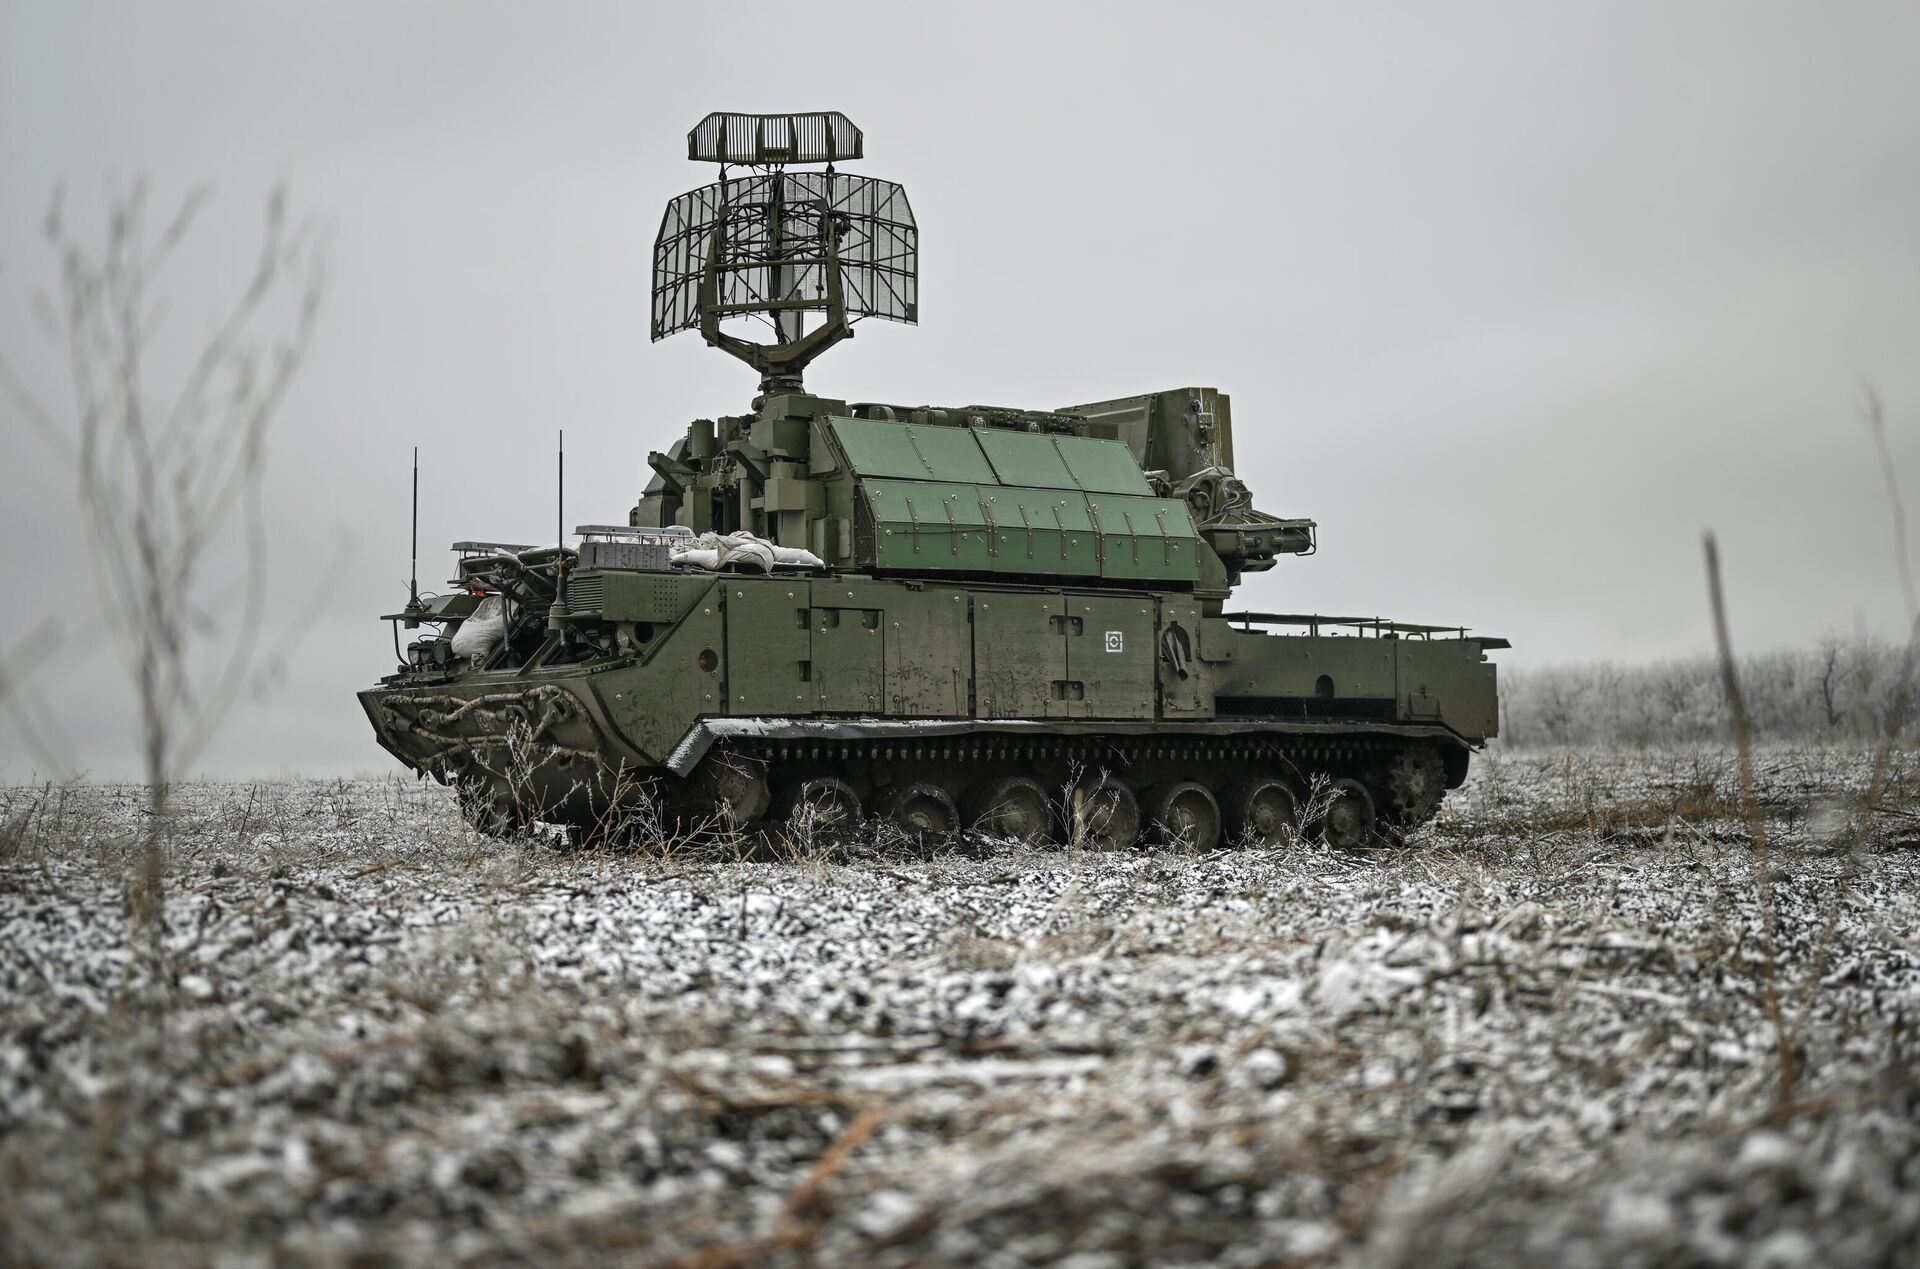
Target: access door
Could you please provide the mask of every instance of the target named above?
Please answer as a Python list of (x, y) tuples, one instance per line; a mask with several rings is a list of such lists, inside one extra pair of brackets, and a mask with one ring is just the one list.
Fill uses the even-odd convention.
[(1065, 636), (1068, 678), (1072, 684), (1069, 717), (1129, 719), (1155, 717), (1156, 697), (1155, 599), (1150, 596), (1122, 597), (1067, 594), (1064, 599), (1061, 625)]
[(728, 579), (723, 589), (726, 617), (726, 643), (730, 712), (742, 715), (807, 714), (815, 707), (811, 670), (809, 582), (803, 578), (737, 578)]
[(817, 583), (812, 586), (811, 631), (811, 675), (816, 710), (827, 713), (876, 714), (885, 710), (884, 683), (885, 645), (884, 596), (869, 584)]
[(967, 612), (968, 594), (961, 589), (909, 584), (898, 586), (887, 601), (884, 636), (886, 689), (889, 713), (898, 716), (956, 717), (967, 714), (971, 698), (973, 659)]
[(973, 592), (973, 648), (978, 716), (985, 718), (1068, 718), (1073, 686), (1068, 676), (1066, 645), (1059, 626), (1065, 604), (1058, 594)]

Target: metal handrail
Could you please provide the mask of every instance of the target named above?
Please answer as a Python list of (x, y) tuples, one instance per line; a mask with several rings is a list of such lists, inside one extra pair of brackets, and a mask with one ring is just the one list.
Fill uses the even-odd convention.
[(1413, 637), (1425, 639), (1440, 636), (1463, 639), (1470, 637), (1469, 628), (1462, 626), (1446, 626), (1396, 622), (1377, 617), (1330, 616), (1318, 614), (1285, 614), (1254, 612), (1233, 612), (1221, 614), (1227, 621), (1240, 623), (1246, 630), (1255, 625), (1285, 625), (1306, 627), (1311, 635), (1321, 636), (1323, 626), (1353, 628), (1359, 637)]

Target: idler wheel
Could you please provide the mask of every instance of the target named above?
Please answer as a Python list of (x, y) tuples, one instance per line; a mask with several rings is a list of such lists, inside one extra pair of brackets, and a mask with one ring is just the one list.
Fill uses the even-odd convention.
[(989, 780), (971, 797), (972, 823), (975, 830), (995, 838), (1009, 838), (1031, 845), (1048, 839), (1051, 828), (1051, 808), (1047, 792), (1038, 781), (1028, 776), (1015, 775)]
[(762, 761), (731, 754), (722, 754), (711, 758), (703, 764), (697, 783), (701, 797), (710, 799), (715, 809), (728, 808), (733, 825), (746, 825), (763, 818), (771, 807), (772, 795), (766, 776), (766, 764)]
[(1067, 809), (1067, 840), (1069, 844), (1095, 850), (1119, 850), (1131, 847), (1141, 834), (1141, 814), (1137, 797), (1125, 782), (1107, 772), (1072, 789)]
[(1150, 805), (1151, 821), (1165, 837), (1168, 844), (1202, 852), (1216, 849), (1221, 838), (1222, 816), (1218, 802), (1207, 788), (1196, 781), (1182, 780), (1155, 790)]
[(960, 821), (958, 810), (953, 798), (940, 786), (928, 781), (908, 781), (896, 785), (882, 798), (880, 814), (910, 835), (924, 839), (945, 837), (958, 829)]
[(1300, 825), (1300, 799), (1292, 782), (1282, 777), (1256, 776), (1240, 782), (1229, 792), (1227, 806), (1230, 828), (1235, 842), (1244, 840), (1257, 847), (1287, 846), (1295, 841)]
[(1413, 745), (1401, 750), (1390, 762), (1385, 773), (1386, 805), (1383, 809), (1387, 820), (1396, 825), (1411, 828), (1425, 823), (1437, 813), (1447, 788), (1446, 762), (1432, 745)]
[(780, 801), (779, 820), (791, 829), (810, 829), (815, 832), (840, 833), (856, 827), (863, 817), (860, 799), (851, 786), (837, 777), (823, 776), (805, 780), (790, 787)]
[(1321, 834), (1328, 845), (1342, 849), (1358, 849), (1372, 844), (1375, 838), (1376, 816), (1373, 798), (1364, 785), (1357, 780), (1345, 778), (1333, 781), (1329, 791), (1329, 801), (1320, 823)]

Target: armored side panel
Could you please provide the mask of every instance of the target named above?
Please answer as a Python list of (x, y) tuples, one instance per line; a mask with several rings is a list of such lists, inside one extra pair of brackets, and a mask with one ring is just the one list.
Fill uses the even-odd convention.
[(726, 661), (729, 671), (727, 688), (730, 712), (748, 715), (806, 713), (813, 708), (811, 629), (813, 613), (809, 581), (802, 577), (750, 584), (726, 583)]
[(579, 618), (597, 618), (614, 623), (660, 623), (674, 621), (687, 612), (696, 597), (703, 594), (713, 585), (711, 577), (659, 571), (582, 570), (568, 579), (567, 593), (570, 610)]
[(1213, 467), (1234, 470), (1230, 396), (1211, 388), (1193, 387), (1066, 407), (1060, 412), (1080, 416), (1115, 435), (1146, 470), (1165, 471), (1176, 481)]
[(900, 584), (890, 598), (884, 617), (886, 640), (886, 708), (890, 714), (907, 717), (954, 718), (971, 716), (974, 654), (968, 592), (955, 587)]
[(974, 596), (973, 661), (978, 687), (980, 715), (995, 718), (1066, 718), (1067, 648), (1055, 624), (1065, 608), (1060, 596), (1051, 592), (991, 592)]
[(1199, 578), (1200, 543), (1186, 503), (1156, 496), (1126, 447), (1118, 441), (1081, 437), (834, 417), (822, 423), (819, 440), (833, 452), (827, 464), (850, 480), (853, 521), (851, 565), (880, 575), (932, 572), (1017, 575), (1024, 580), (1052, 577), (1163, 585), (1191, 584)]

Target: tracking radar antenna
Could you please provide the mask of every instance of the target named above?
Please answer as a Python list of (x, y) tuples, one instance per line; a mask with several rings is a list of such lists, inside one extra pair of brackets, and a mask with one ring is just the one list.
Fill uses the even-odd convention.
[[(654, 247), (651, 335), (654, 342), (683, 330), (698, 329), (706, 341), (759, 370), (763, 392), (800, 390), (804, 367), (825, 349), (853, 335), (852, 323), (867, 317), (917, 324), (917, 228), (903, 188), (894, 182), (835, 172), (834, 163), (863, 157), (863, 134), (840, 112), (758, 115), (713, 112), (688, 135), (689, 159), (720, 164), (720, 179), (669, 202)], [(773, 332), (772, 342), (757, 342), (721, 329), (723, 321), (760, 321)], [(825, 164), (821, 171), (789, 171), (792, 164)]]

